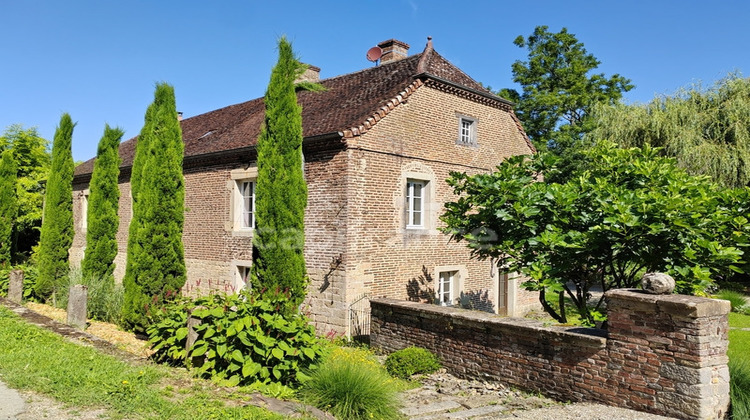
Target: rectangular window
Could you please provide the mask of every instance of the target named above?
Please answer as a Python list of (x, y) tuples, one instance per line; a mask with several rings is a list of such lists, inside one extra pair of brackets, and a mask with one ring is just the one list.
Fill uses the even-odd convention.
[(455, 283), (457, 272), (455, 271), (449, 271), (445, 272), (439, 272), (439, 278), (437, 296), (440, 305), (445, 306), (451, 306), (454, 304), (455, 294)]
[(80, 218), (81, 228), (81, 232), (87, 232), (87, 223), (88, 225), (87, 216), (88, 209), (89, 193), (87, 189), (81, 196), (81, 213)]
[(464, 145), (476, 145), (476, 121), (472, 119), (465, 117), (459, 117), (459, 134), (458, 143)]
[(255, 227), (255, 182), (250, 180), (237, 180), (238, 202), (235, 208), (236, 210), (236, 219), (235, 224), (238, 229), (251, 229)]
[(407, 180), (406, 205), (407, 228), (424, 228), (424, 215), (423, 206), (425, 185), (426, 181), (414, 180)]
[(235, 267), (237, 269), (235, 278), (234, 287), (233, 293), (237, 293), (243, 289), (250, 289), (251, 281), (251, 266), (239, 266), (239, 265)]

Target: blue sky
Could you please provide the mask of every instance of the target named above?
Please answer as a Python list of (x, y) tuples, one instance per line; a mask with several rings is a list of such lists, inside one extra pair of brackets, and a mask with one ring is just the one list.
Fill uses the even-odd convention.
[(511, 43), (519, 35), (529, 35), (537, 25), (547, 25), (554, 33), (566, 26), (602, 63), (598, 71), (609, 75), (618, 73), (631, 79), (637, 87), (625, 95), (626, 102), (647, 102), (657, 94), (671, 94), (678, 88), (698, 82), (708, 85), (734, 71), (750, 75), (750, 33), (747, 22), (750, 17), (750, 2), (648, 1), (463, 1), (391, 0), (386, 2), (364, 1), (209, 1), (0, 0), (0, 48), (3, 58), (0, 68), (0, 131), (15, 123), (38, 128), (40, 135), (51, 140), (61, 114), (68, 111), (77, 123), (73, 138), (73, 155), (77, 161), (93, 157), (105, 123), (125, 129), (125, 139), (137, 135), (157, 81), (166, 81), (175, 86), (178, 109), (188, 117), (263, 95), (276, 57), (276, 42), (281, 35), (287, 35), (302, 61), (321, 67), (324, 78), (356, 71), (373, 64), (364, 59), (367, 49), (392, 37), (411, 44), (410, 54), (423, 51), (427, 36), (433, 36), (434, 49), (478, 81), (497, 89), (512, 86), (511, 63), (526, 58), (526, 52)]

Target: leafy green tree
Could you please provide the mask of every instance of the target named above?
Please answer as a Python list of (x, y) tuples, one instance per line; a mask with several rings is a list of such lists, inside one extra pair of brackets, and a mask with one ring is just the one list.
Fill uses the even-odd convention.
[(747, 186), (750, 181), (750, 80), (735, 74), (729, 76), (707, 89), (696, 86), (679, 90), (674, 95), (657, 97), (648, 104), (625, 105), (621, 104), (596, 106), (592, 114), (592, 131), (586, 136), (591, 139), (608, 139), (625, 147), (639, 147), (646, 145), (661, 148), (663, 155), (676, 158), (678, 164), (692, 174), (703, 174), (711, 176), (714, 180), (728, 187)]
[(124, 132), (118, 128), (111, 128), (106, 124), (104, 134), (99, 143), (91, 179), (87, 220), (86, 252), (82, 264), (82, 273), (84, 278), (95, 279), (101, 281), (113, 282), (114, 260), (118, 251), (116, 236), (119, 225), (118, 210), (120, 193), (118, 183), (120, 159), (118, 153), (119, 145)]
[(304, 215), (307, 202), (307, 189), (303, 174), (302, 161), (302, 125), (301, 108), (297, 103), (294, 81), (305, 68), (295, 57), (290, 43), (283, 36), (279, 42), (279, 59), (272, 71), (271, 79), (265, 95), (265, 122), (257, 142), (258, 164), (256, 219), (257, 226), (253, 243), (254, 259), (252, 273), (253, 289), (266, 297), (289, 295), (289, 311), (295, 311), (306, 295), (307, 277), (303, 253), (304, 241)]
[(147, 111), (145, 124), (139, 139), (131, 180), (133, 187), (134, 209), (129, 241), (128, 260), (124, 282), (125, 289), (124, 316), (125, 325), (136, 331), (144, 332), (147, 326), (149, 306), (154, 305), (158, 307), (178, 294), (186, 279), (182, 234), (184, 221), (184, 180), (182, 170), (184, 147), (180, 126), (178, 121), (173, 87), (165, 83), (159, 83), (156, 87), (154, 102)]
[(689, 175), (675, 165), (673, 160), (658, 156), (658, 151), (649, 147), (622, 149), (611, 143), (603, 142), (586, 153), (588, 164), (564, 184), (537, 181), (555, 170), (550, 155), (543, 154), (532, 157), (512, 157), (502, 163), (494, 173), (469, 176), (454, 172), (449, 180), (460, 199), (447, 204), (443, 220), (452, 239), (465, 241), (476, 258), (496, 258), (499, 265), (528, 276), (525, 288), (540, 291), (540, 302), (548, 313), (561, 322), (567, 322), (565, 300), (569, 300), (585, 321), (592, 322), (598, 318), (600, 302), (589, 302), (591, 286), (598, 285), (605, 291), (611, 288), (636, 287), (643, 272), (662, 271), (674, 276), (680, 293), (702, 293), (715, 282), (741, 270), (742, 248), (748, 247), (750, 227), (746, 215), (750, 195), (747, 188), (732, 191), (719, 188), (706, 177)]
[(14, 158), (11, 150), (4, 150), (0, 157), (0, 268), (11, 265), (12, 251), (12, 242), (13, 230), (17, 213), (17, 205), (16, 184), (17, 170)]
[(530, 138), (539, 150), (548, 149), (559, 156), (563, 155), (581, 139), (582, 134), (589, 130), (587, 120), (591, 107), (598, 103), (612, 104), (619, 101), (623, 93), (629, 91), (633, 86), (628, 79), (616, 74), (608, 78), (603, 74), (591, 74), (601, 63), (592, 54), (588, 53), (583, 44), (564, 27), (559, 33), (548, 32), (548, 26), (538, 26), (528, 38), (519, 35), (513, 42), (519, 47), (528, 49), (528, 61), (515, 61), (512, 66), (514, 81), (522, 86), (522, 93), (509, 89), (500, 90), (500, 95), (517, 102), (516, 112)]
[(44, 211), (38, 255), (39, 276), (35, 285), (35, 293), (45, 299), (54, 293), (63, 277), (67, 275), (69, 270), (69, 249), (72, 243), (74, 233), (73, 226), (72, 203), (72, 183), (74, 167), (72, 155), (72, 136), (74, 124), (69, 114), (64, 113), (54, 135), (52, 154), (52, 160), (45, 198)]
[(51, 160), (48, 141), (38, 135), (35, 128), (24, 129), (21, 125), (11, 125), (0, 137), (0, 150), (10, 150), (16, 163), (17, 169), (17, 177), (16, 188), (18, 211), (14, 227), (15, 231), (13, 240), (16, 260), (21, 260), (23, 255), (29, 255), (33, 247), (39, 242), (45, 186)]

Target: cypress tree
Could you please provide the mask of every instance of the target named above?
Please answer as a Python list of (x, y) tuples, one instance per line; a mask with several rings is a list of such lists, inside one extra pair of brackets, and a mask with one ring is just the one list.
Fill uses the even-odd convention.
[(117, 245), (116, 236), (119, 224), (118, 211), (120, 193), (118, 183), (120, 159), (118, 153), (119, 144), (124, 132), (118, 128), (111, 128), (106, 124), (104, 134), (99, 143), (90, 185), (90, 191), (87, 216), (86, 252), (82, 264), (82, 271), (84, 278), (92, 278), (101, 281), (113, 282), (114, 259), (117, 253)]
[(307, 276), (303, 252), (304, 244), (304, 215), (307, 202), (307, 189), (303, 174), (302, 159), (302, 123), (301, 108), (297, 103), (294, 81), (305, 68), (295, 57), (290, 43), (283, 36), (279, 42), (279, 59), (273, 70), (265, 96), (265, 116), (264, 125), (257, 141), (257, 154), (258, 174), (256, 194), (256, 229), (253, 244), (254, 257), (252, 275), (253, 289), (263, 297), (290, 296), (287, 310), (294, 311), (305, 297), (307, 286)]
[(131, 179), (133, 199), (133, 217), (129, 231), (128, 260), (126, 269), (124, 315), (126, 326), (136, 331), (144, 331), (148, 321), (149, 305), (160, 305), (179, 293), (186, 280), (182, 234), (184, 219), (184, 181), (182, 171), (182, 163), (184, 148), (180, 126), (178, 121), (173, 87), (165, 83), (159, 83), (156, 88), (154, 101), (147, 112), (144, 128), (139, 138)]
[(72, 183), (74, 167), (74, 162), (72, 156), (72, 136), (74, 125), (69, 114), (64, 113), (54, 135), (50, 173), (48, 177), (38, 255), (39, 274), (35, 286), (35, 292), (38, 296), (46, 298), (55, 292), (61, 279), (69, 273), (69, 258), (68, 254), (73, 238), (72, 193)]
[(12, 244), (13, 230), (18, 208), (16, 190), (17, 167), (11, 150), (4, 150), (0, 159), (0, 268), (11, 264), (12, 252)]

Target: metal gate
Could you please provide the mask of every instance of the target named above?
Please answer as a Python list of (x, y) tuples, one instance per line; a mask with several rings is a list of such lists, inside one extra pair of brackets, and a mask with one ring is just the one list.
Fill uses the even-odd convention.
[(369, 343), (370, 327), (371, 314), (370, 313), (370, 302), (367, 294), (362, 294), (350, 303), (348, 307), (348, 314), (347, 337), (354, 341), (364, 342)]

